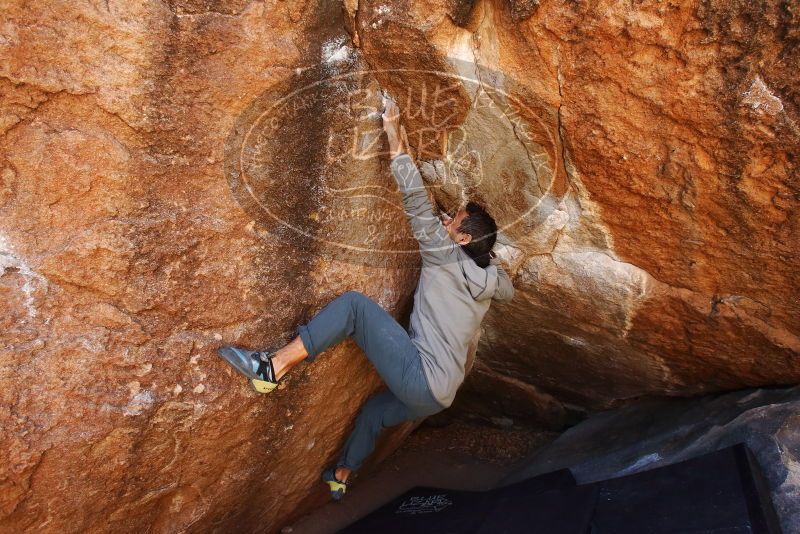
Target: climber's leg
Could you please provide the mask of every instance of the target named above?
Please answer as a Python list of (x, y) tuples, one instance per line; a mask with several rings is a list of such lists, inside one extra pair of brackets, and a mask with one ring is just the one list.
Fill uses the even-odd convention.
[(373, 451), (376, 440), (382, 429), (407, 421), (432, 415), (444, 409), (436, 400), (429, 389), (422, 367), (421, 361), (418, 357), (405, 368), (403, 377), (405, 399), (402, 400), (391, 391), (381, 393), (371, 398), (363, 407), (356, 421), (355, 427), (348, 439), (337, 465), (336, 478), (346, 481), (351, 471), (358, 469), (366, 457)]
[(418, 415), (410, 408), (404, 404), (390, 391), (385, 391), (370, 398), (363, 406), (355, 422), (355, 427), (349, 436), (342, 452), (336, 465), (337, 469), (336, 473), (339, 480), (346, 481), (351, 471), (355, 471), (359, 469), (364, 461), (374, 449), (376, 441), (381, 431), (385, 428), (397, 425), (403, 422), (424, 416), (424, 413)]
[(360, 292), (348, 291), (332, 301), (305, 325), (298, 327), (298, 331), (303, 344), (308, 352), (307, 361), (312, 361), (321, 353), (350, 335), (365, 353), (389, 388), (402, 402), (413, 405), (413, 399), (409, 399), (404, 378), (410, 365), (418, 365), (420, 358), (416, 347), (412, 342), (407, 332), (394, 318), (379, 305)]
[(377, 437), (383, 428), (399, 424), (412, 418), (410, 409), (404, 404), (390, 391), (385, 391), (370, 398), (363, 406), (355, 422), (355, 427), (349, 436), (337, 464), (337, 468), (343, 467), (353, 471), (358, 470), (366, 457), (373, 451)]
[(275, 353), (272, 360), (278, 381), (292, 368), (304, 359), (311, 362), (321, 353), (349, 336), (353, 337), (390, 387), (396, 392), (400, 385), (397, 380), (389, 378), (394, 376), (399, 377), (402, 373), (403, 366), (407, 364), (409, 359), (418, 359), (417, 350), (401, 325), (375, 302), (359, 292), (348, 291), (327, 304), (308, 324), (298, 327), (299, 336)]
[(279, 381), (288, 371), (307, 357), (308, 353), (299, 335), (288, 344), (277, 351), (272, 359), (276, 377)]

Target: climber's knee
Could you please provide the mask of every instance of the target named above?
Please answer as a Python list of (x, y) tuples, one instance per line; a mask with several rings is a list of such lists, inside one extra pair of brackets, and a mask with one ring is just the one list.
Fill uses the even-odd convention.
[(350, 290), (342, 294), (342, 297), (348, 300), (353, 301), (357, 301), (362, 300), (368, 298), (362, 293), (354, 290)]
[(357, 424), (371, 429), (375, 432), (379, 432), (384, 426), (392, 426), (386, 424), (387, 415), (391, 419), (390, 415), (395, 404), (399, 404), (394, 396), (390, 392), (385, 392), (370, 398), (363, 406), (357, 418)]
[(357, 291), (352, 290), (346, 292), (342, 294), (342, 298), (351, 306), (353, 310), (357, 311), (363, 308), (363, 305), (371, 299), (362, 293)]

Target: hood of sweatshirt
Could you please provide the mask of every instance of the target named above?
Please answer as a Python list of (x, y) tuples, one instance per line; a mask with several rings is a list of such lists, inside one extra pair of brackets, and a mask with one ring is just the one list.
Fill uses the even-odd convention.
[(470, 294), (475, 301), (482, 301), (490, 299), (494, 296), (498, 283), (498, 276), (497, 267), (491, 264), (485, 268), (478, 266), (472, 258), (458, 246), (456, 248), (458, 266), (463, 276)]

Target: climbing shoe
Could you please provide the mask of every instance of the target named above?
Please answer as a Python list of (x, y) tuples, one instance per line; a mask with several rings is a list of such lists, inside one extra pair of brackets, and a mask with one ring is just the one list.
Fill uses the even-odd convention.
[(339, 481), (335, 475), (335, 470), (329, 469), (322, 474), (322, 480), (329, 485), (331, 497), (335, 500), (340, 500), (346, 492), (347, 486), (346, 482)]
[(217, 349), (221, 357), (236, 370), (248, 378), (254, 390), (259, 393), (269, 393), (278, 386), (278, 382), (275, 376), (275, 372), (272, 360), (275, 354), (271, 352), (263, 351), (251, 351), (246, 349), (230, 346), (224, 346)]

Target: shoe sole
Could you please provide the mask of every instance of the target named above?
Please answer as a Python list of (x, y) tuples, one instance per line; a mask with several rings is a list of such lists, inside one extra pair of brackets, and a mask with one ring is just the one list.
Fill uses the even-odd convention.
[(333, 472), (327, 469), (322, 476), (322, 480), (329, 486), (330, 492), (332, 499), (337, 501), (341, 500), (344, 495), (346, 491), (346, 484), (340, 483), (335, 480), (335, 476)]
[(260, 394), (268, 393), (274, 390), (278, 384), (270, 382), (257, 379), (251, 379), (250, 384), (253, 390)]

